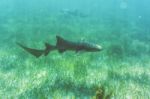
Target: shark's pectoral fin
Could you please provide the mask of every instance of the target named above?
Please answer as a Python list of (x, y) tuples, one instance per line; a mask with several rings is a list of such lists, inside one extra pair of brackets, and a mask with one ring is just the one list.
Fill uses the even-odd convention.
[(79, 53), (79, 50), (76, 50), (75, 53)]
[(59, 53), (63, 53), (67, 50), (65, 49), (59, 49), (59, 51), (58, 49)]
[(84, 50), (76, 50), (75, 54), (76, 53), (84, 53), (86, 51)]

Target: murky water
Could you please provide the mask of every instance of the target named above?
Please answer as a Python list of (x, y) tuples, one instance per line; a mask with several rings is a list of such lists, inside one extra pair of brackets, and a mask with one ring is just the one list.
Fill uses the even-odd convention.
[[(150, 19), (149, 8), (150, 1), (146, 0), (113, 0), (109, 1), (103, 0), (32, 0), (1, 0), (0, 5), (0, 84), (0, 98), (5, 99), (10, 99), (14, 98), (19, 99), (150, 99), (150, 84), (149, 86), (150, 78)], [(57, 36), (62, 38), (58, 44), (58, 40)], [(102, 46), (102, 50), (98, 50), (98, 46)], [(45, 43), (48, 44), (46, 50)], [(17, 43), (22, 44), (18, 47)], [(40, 56), (38, 58), (34, 56)]]

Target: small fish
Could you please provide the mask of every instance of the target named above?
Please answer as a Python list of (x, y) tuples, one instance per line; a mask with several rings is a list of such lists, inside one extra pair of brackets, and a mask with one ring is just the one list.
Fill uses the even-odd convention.
[(45, 47), (46, 45), (45, 49), (41, 50), (30, 48), (23, 45), (19, 43), (15, 43), (25, 50), (31, 54), (38, 58), (39, 57), (42, 55), (48, 56), (46, 55), (50, 54), (48, 53), (54, 50), (58, 50), (60, 52), (58, 53), (63, 53), (63, 52), (71, 50), (69, 51), (81, 52), (79, 51), (88, 52), (95, 52), (103, 50), (101, 49), (103, 48), (99, 45), (85, 42), (74, 42), (67, 40), (66, 40), (59, 36), (56, 36), (57, 40), (57, 42), (55, 46), (53, 45), (51, 45), (47, 43), (45, 43)]
[(61, 12), (62, 13), (67, 16), (79, 17), (84, 18), (89, 16), (85, 14), (76, 9), (73, 10), (69, 9), (62, 9)]

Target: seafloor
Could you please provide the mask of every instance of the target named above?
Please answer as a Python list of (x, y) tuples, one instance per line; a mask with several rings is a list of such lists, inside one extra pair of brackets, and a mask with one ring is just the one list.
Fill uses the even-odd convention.
[[(73, 16), (65, 16), (58, 14), (57, 15), (25, 16), (19, 16), (15, 15), (10, 17), (5, 16), (1, 17), (0, 32), (0, 98), (3, 99), (72, 99), (150, 99), (150, 43), (150, 30), (143, 24), (138, 25), (138, 22), (134, 21), (130, 21), (130, 19), (122, 20), (118, 18), (106, 18), (99, 19), (86, 17), (84, 18)], [(66, 39), (79, 42), (83, 40), (99, 44), (103, 47), (103, 51), (94, 53), (83, 53), (85, 52), (77, 53), (68, 51), (62, 54), (61, 54), (56, 51), (51, 52), (47, 57), (43, 56), (39, 58), (36, 58), (25, 51), (15, 44), (19, 42), (29, 47), (40, 49), (45, 48), (44, 43), (47, 42), (51, 44), (55, 45), (56, 41), (56, 35), (59, 35)]]

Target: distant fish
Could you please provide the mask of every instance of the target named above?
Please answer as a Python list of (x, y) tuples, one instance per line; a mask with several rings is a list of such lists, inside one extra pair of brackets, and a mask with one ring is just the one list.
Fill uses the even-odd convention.
[(68, 16), (81, 17), (86, 17), (89, 16), (85, 14), (76, 9), (74, 10), (66, 9), (62, 9), (61, 11), (64, 15)]
[(43, 50), (34, 49), (26, 47), (23, 45), (19, 43), (16, 44), (18, 45), (25, 50), (31, 54), (38, 58), (39, 57), (42, 55), (48, 56), (46, 55), (48, 55), (50, 51), (57, 50), (60, 52), (58, 53), (63, 53), (63, 52), (71, 50), (69, 51), (81, 52), (79, 51), (90, 52), (94, 52), (101, 51), (102, 49), (102, 47), (100, 45), (88, 43), (86, 42), (74, 42), (66, 40), (59, 36), (56, 36), (57, 40), (56, 46), (48, 44), (49, 43), (45, 43), (46, 48)]

